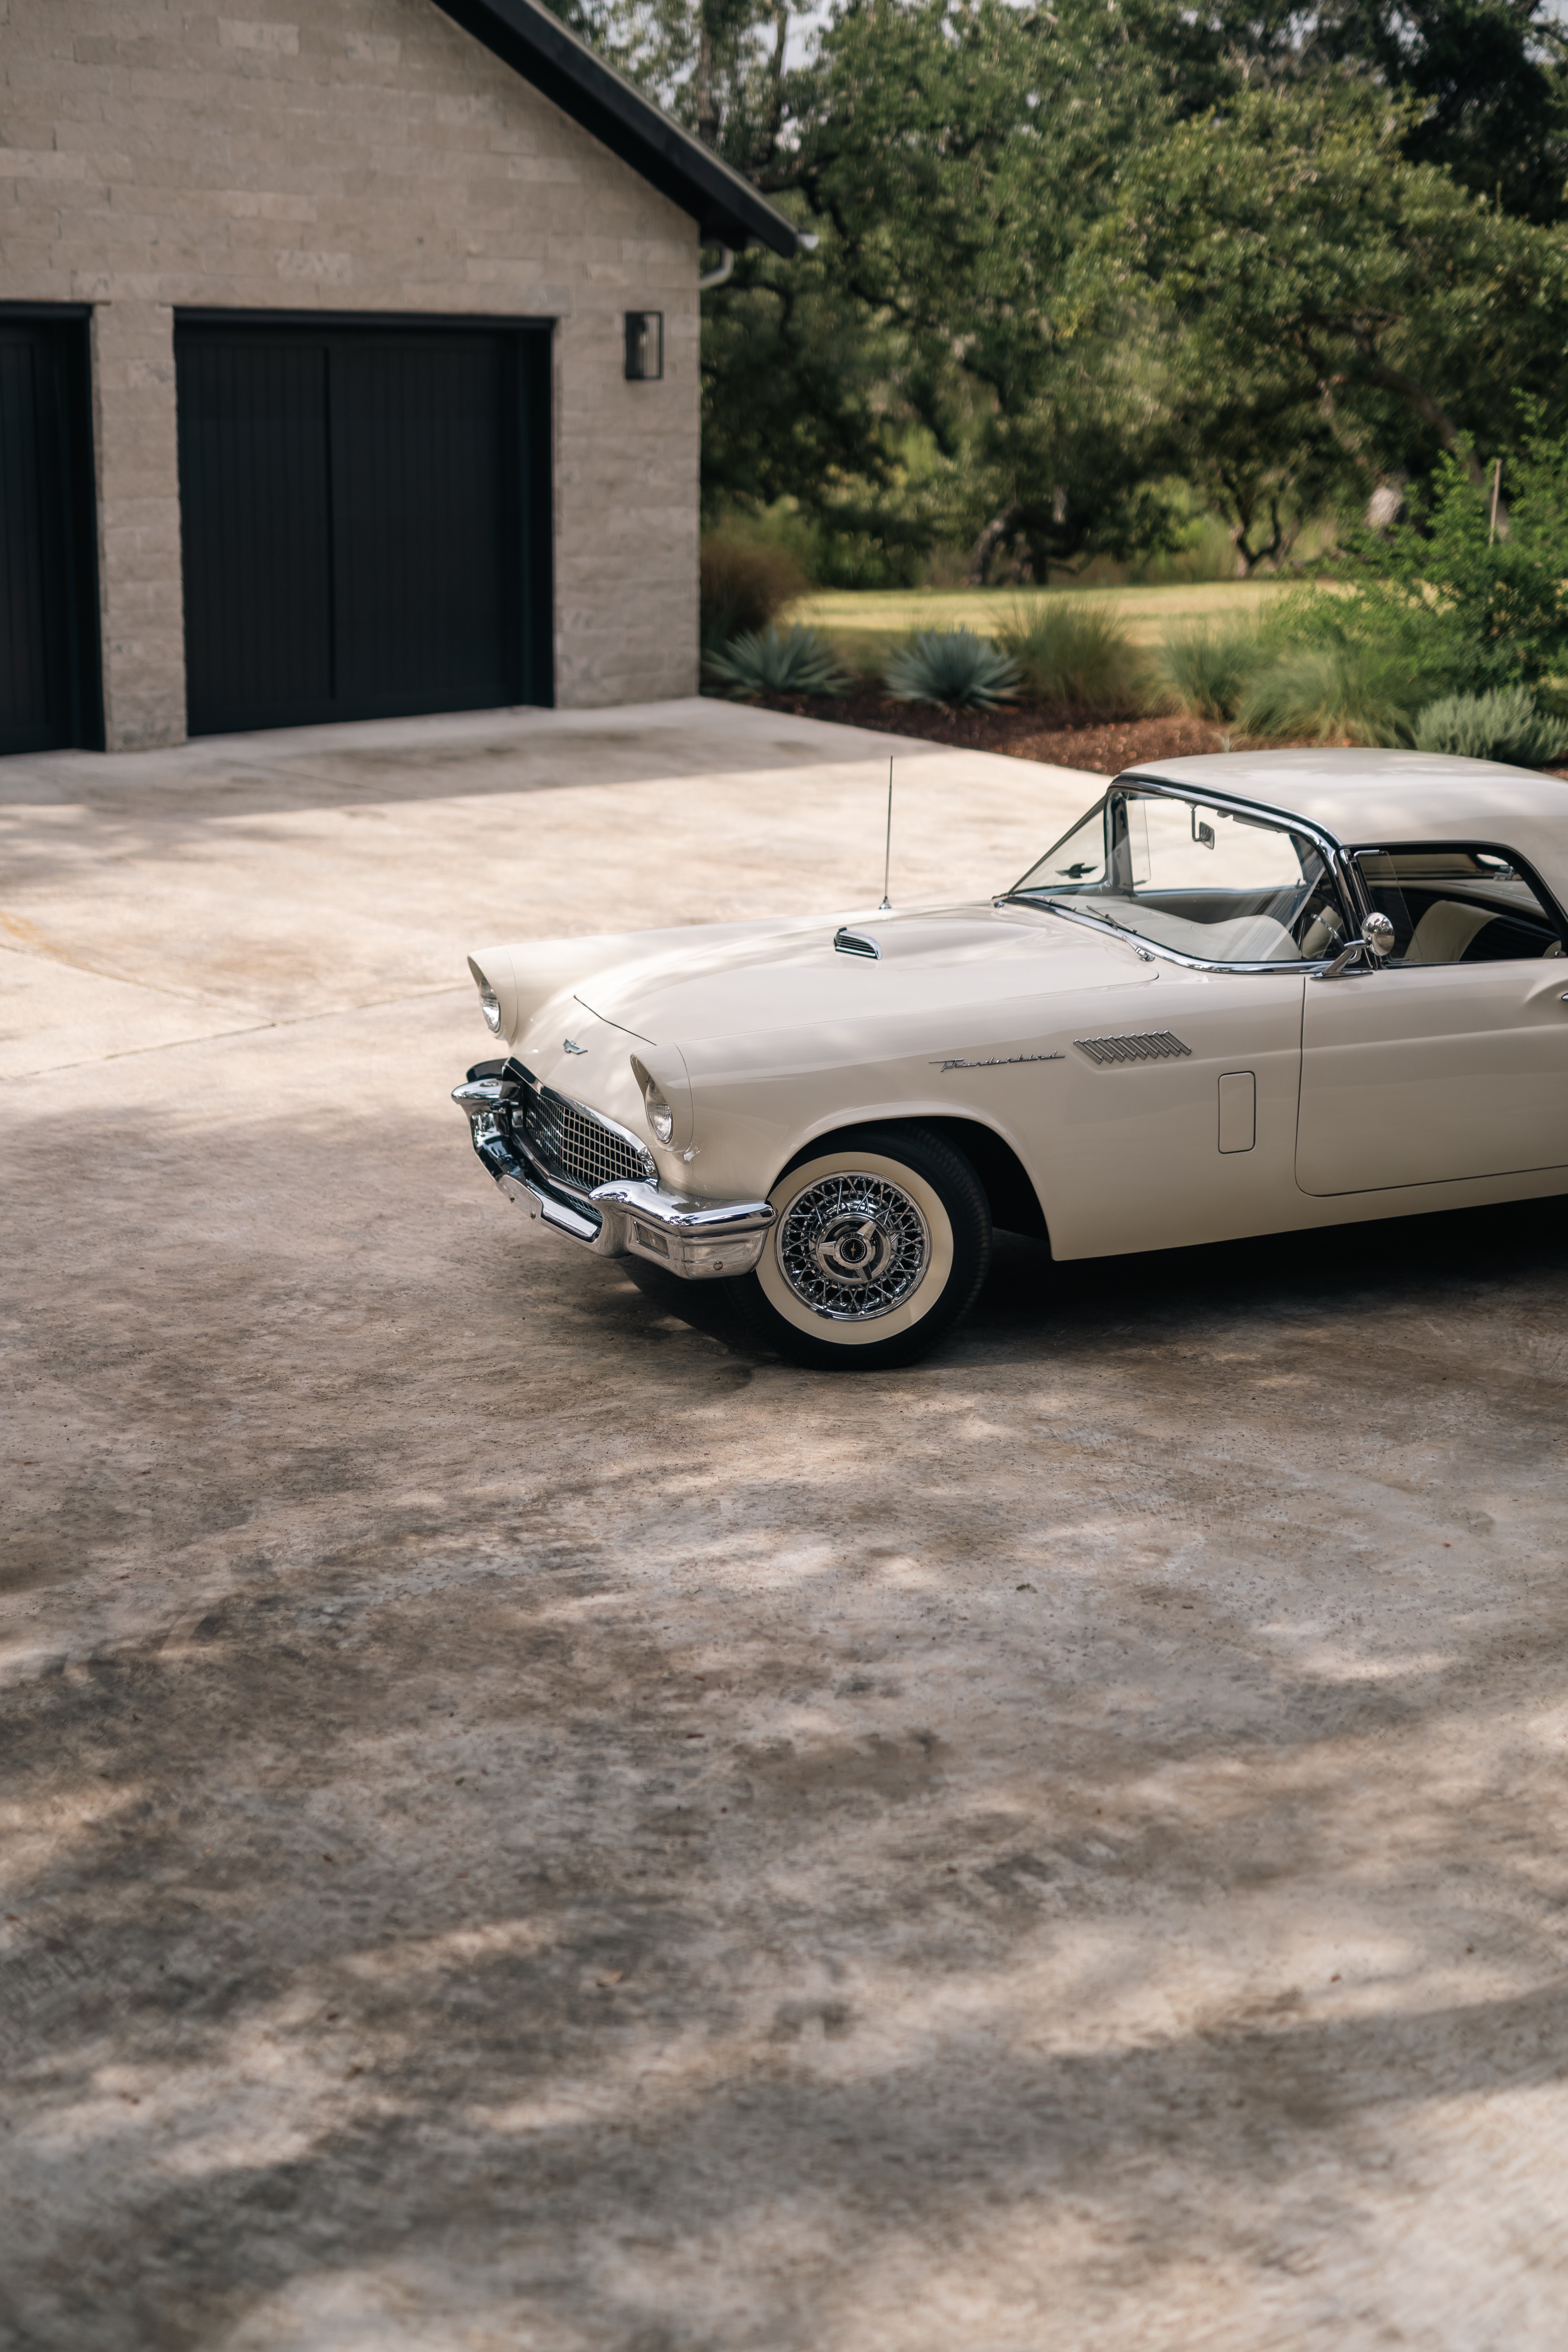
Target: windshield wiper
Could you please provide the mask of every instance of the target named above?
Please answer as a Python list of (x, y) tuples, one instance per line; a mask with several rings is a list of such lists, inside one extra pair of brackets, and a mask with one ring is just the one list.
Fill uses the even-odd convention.
[[(1000, 896), (994, 904), (1026, 903), (1060, 913), (1068, 913), (1089, 911), (1077, 903), (1064, 903), (1058, 899), (1044, 896), (1037, 890), (1014, 889)], [(1109, 919), (1097, 917), (1096, 919)]]
[(1135, 942), (1143, 937), (1134, 927), (1108, 913), (1086, 905), (1081, 902), (1066, 902), (1031, 891), (1014, 890), (1004, 895), (993, 903), (1026, 903), (1070, 919), (1075, 917), (1116, 929)]
[(1127, 932), (1131, 936), (1136, 936), (1130, 927), (1115, 917), (1100, 910), (1085, 907), (1079, 903), (1065, 904), (1059, 900), (1047, 899), (1040, 902), (1050, 910), (1062, 914), (1086, 916), (1090, 919)]

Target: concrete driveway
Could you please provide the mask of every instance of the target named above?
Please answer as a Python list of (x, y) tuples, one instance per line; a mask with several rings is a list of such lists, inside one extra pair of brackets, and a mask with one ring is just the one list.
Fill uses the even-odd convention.
[[(0, 2173), (8, 2202), (0, 2343), (19, 2352), (954, 2352), (1552, 2347), (1568, 2307), (1568, 1707), (1563, 1511), (1568, 1223), (1559, 1203), (1064, 1270), (1011, 1244), (966, 1331), (914, 1372), (834, 1381), (763, 1360), (510, 1211), (480, 1175), (446, 1089), (486, 1047), (461, 953), (483, 939), (876, 900), (887, 744), (850, 731), (693, 702), (639, 712), (484, 717), (205, 743), (165, 756), (6, 761), (1, 1205), (6, 1247)], [(949, 897), (1007, 882), (1095, 793), (1088, 778), (900, 742), (894, 899)]]

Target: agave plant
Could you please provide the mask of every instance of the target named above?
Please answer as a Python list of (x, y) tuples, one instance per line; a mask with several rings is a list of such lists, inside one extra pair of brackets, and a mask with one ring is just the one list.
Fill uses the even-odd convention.
[(831, 650), (816, 630), (797, 624), (782, 635), (773, 625), (762, 632), (743, 632), (706, 659), (707, 671), (733, 695), (836, 696), (844, 692), (850, 679), (837, 664)]
[(990, 642), (963, 628), (947, 632), (919, 632), (893, 656), (885, 671), (885, 682), (891, 698), (990, 710), (1015, 694), (1020, 676), (1018, 664)]
[(1421, 711), (1413, 730), (1414, 744), (1419, 751), (1485, 759), (1528, 766), (1544, 766), (1561, 761), (1568, 749), (1568, 726), (1542, 710), (1526, 688), (1516, 688), (1480, 694), (1450, 695), (1431, 702)]

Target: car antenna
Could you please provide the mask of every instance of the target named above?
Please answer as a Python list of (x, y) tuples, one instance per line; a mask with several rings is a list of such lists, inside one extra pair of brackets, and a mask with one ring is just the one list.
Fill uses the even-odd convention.
[(891, 911), (889, 887), (890, 869), (890, 840), (893, 794), (893, 755), (889, 755), (885, 852), (884, 895), (879, 911)]

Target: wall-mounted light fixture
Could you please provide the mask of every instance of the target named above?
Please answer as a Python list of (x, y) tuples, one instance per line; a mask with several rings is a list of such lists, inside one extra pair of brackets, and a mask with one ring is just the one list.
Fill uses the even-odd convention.
[(625, 313), (625, 375), (627, 382), (659, 381), (663, 375), (663, 313), (657, 311), (638, 311)]

